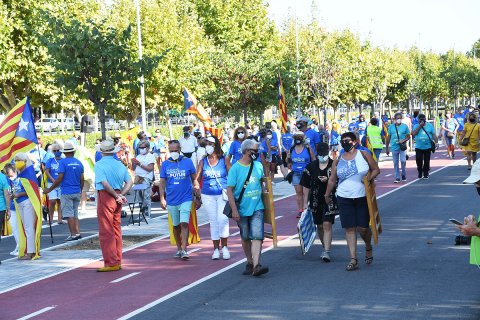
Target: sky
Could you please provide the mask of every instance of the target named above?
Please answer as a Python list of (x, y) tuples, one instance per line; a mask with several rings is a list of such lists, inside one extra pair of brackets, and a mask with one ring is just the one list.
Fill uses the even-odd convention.
[[(469, 51), (476, 40), (480, 39), (480, 0), (359, 0), (266, 0), (270, 18), (274, 20), (277, 26), (281, 29), (284, 21), (290, 16), (295, 16), (295, 2), (299, 23), (309, 23), (313, 17), (329, 30), (342, 30), (347, 28), (359, 35), (361, 40), (370, 40), (375, 46), (404, 49), (416, 46), (425, 51), (433, 51), (439, 53), (443, 53), (449, 50), (464, 52)], [(312, 3), (315, 4), (316, 9), (312, 11)]]

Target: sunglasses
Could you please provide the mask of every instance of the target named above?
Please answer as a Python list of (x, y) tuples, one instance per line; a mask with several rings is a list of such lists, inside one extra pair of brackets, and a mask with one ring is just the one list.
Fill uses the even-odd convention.
[(352, 142), (352, 140), (350, 139), (342, 139), (341, 142), (345, 143)]
[(240, 131), (238, 132), (236, 133), (238, 134), (244, 134), (246, 132)]
[(172, 144), (179, 143), (179, 140), (170, 140), (169, 139), (168, 144)]

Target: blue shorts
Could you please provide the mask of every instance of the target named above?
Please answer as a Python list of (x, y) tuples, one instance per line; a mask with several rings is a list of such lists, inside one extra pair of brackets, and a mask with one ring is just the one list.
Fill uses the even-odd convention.
[(170, 216), (171, 217), (173, 226), (177, 226), (181, 223), (189, 223), (190, 214), (192, 207), (192, 201), (186, 201), (188, 202), (184, 202), (179, 205), (167, 205), (167, 209)]
[(264, 240), (264, 210), (262, 209), (254, 212), (251, 216), (240, 217), (240, 221), (236, 223), (240, 229), (240, 233), (242, 241), (255, 240)]
[(292, 185), (294, 186), (299, 185), (302, 177), (302, 174), (304, 173), (300, 172), (294, 172), (293, 174), (292, 181)]

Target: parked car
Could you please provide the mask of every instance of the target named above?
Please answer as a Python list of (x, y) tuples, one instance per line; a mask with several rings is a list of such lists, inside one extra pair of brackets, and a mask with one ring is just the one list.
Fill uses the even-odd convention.
[(35, 123), (35, 129), (39, 131), (46, 131), (51, 132), (56, 129), (59, 128), (60, 123), (59, 122), (56, 118), (43, 118), (43, 119)]
[(75, 120), (72, 118), (65, 118), (62, 122), (61, 124), (63, 128), (65, 131), (74, 130), (75, 128)]

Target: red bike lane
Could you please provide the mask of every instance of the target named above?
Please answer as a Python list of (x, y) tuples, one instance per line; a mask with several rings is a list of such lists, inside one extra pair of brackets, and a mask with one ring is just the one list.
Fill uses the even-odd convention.
[[(99, 273), (94, 270), (103, 265), (98, 261), (64, 273), (12, 290), (1, 295), (4, 306), (0, 311), (0, 319), (17, 319), (28, 316), (37, 319), (110, 319), (121, 317), (160, 299), (165, 299), (215, 274), (238, 264), (244, 257), (239, 234), (229, 238), (229, 248), (232, 256), (230, 260), (211, 261), (212, 246), (209, 237), (209, 225), (204, 225), (199, 228), (202, 241), (198, 244), (189, 247), (189, 251), (193, 251), (190, 260), (184, 261), (172, 258), (175, 248), (170, 245), (168, 238), (156, 241), (124, 253), (122, 271), (107, 273)], [(275, 202), (278, 242), (297, 234), (296, 204), (292, 196)], [(402, 186), (406, 183), (394, 184), (392, 161), (381, 164), (381, 173), (376, 182), (377, 196), (381, 196)], [(446, 158), (438, 152), (438, 159), (431, 159), (431, 173), (456, 162)], [(414, 158), (407, 162), (407, 183), (417, 178)], [(238, 229), (234, 223), (230, 223), (231, 234), (237, 233)], [(263, 247), (268, 248), (273, 244), (270, 239), (266, 239)]]

